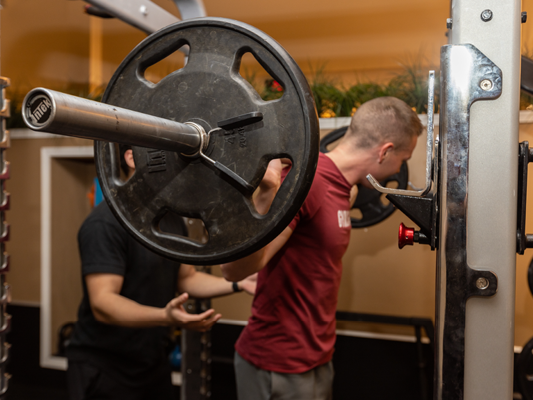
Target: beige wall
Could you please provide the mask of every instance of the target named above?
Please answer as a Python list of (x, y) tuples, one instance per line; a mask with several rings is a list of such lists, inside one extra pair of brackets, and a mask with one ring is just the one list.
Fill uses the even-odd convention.
[(368, 1), (341, 0), (330, 2), (319, 0), (284, 1), (280, 0), (260, 2), (252, 7), (244, 6), (245, 2), (241, 0), (222, 1), (206, 1), (207, 10), (212, 15), (237, 19), (255, 26), (267, 33), (282, 44), (293, 57), (308, 76), (312, 76), (312, 69), (324, 65), (326, 70), (348, 83), (361, 79), (388, 79), (391, 71), (397, 71), (400, 63), (421, 52), (433, 64), (438, 63), (439, 48), (445, 41), (446, 20), (448, 13), (448, 1), (409, 0), (405, 1), (388, 0)]
[(78, 1), (52, 0), (48, 1), (34, 0), (8, 0), (3, 3), (4, 7), (1, 13), (1, 72), (3, 76), (10, 77), (14, 88), (42, 85), (49, 85), (58, 86), (70, 83), (82, 83), (87, 82), (88, 70), (89, 23), (88, 18), (81, 13), (82, 3)]
[[(78, 308), (82, 295), (81, 267), (77, 243), (77, 235), (79, 228), (91, 210), (90, 202), (87, 196), (96, 174), (93, 159), (79, 159), (57, 158), (52, 161), (51, 175), (52, 203), (51, 216), (52, 220), (51, 255), (51, 302), (52, 306), (51, 321), (52, 332), (58, 332), (60, 327), (67, 321), (76, 321)], [(52, 333), (52, 348), (55, 353), (57, 347), (57, 335)]]
[[(7, 252), (11, 255), (12, 268), (7, 277), (12, 287), (12, 296), (14, 301), (18, 301), (36, 303), (40, 303), (41, 222), (40, 151), (43, 146), (83, 146), (92, 145), (88, 140), (61, 137), (52, 139), (13, 139), (6, 158), (11, 164), (11, 177), (6, 184), (7, 191), (11, 194), (11, 206), (5, 218), (11, 225), (10, 241), (6, 245)], [(55, 246), (53, 250), (53, 261), (67, 260), (77, 263), (76, 259), (72, 260), (72, 253), (77, 254), (75, 233), (85, 215), (72, 218), (73, 213), (79, 212), (79, 206), (88, 211), (88, 201), (85, 195), (90, 189), (82, 190), (80, 186), (73, 187), (65, 174), (72, 174), (77, 171), (67, 171), (54, 164), (54, 171), (58, 173), (57, 178), (52, 182), (54, 186), (53, 195), (54, 208), (52, 214), (53, 221), (64, 227), (67, 222), (69, 228), (63, 231), (55, 226), (52, 233)], [(71, 284), (79, 286), (79, 279)], [(87, 179), (83, 176), (79, 179), (83, 182)], [(72, 268), (80, 268), (77, 264)]]

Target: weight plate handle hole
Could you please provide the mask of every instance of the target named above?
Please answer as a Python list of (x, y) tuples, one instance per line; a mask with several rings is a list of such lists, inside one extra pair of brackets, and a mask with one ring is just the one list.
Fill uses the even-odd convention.
[(197, 245), (206, 245), (209, 241), (209, 234), (202, 219), (198, 218), (182, 216), (170, 210), (164, 210), (161, 215), (154, 220), (154, 229), (159, 235), (169, 237), (174, 239), (179, 238)]
[[(184, 68), (187, 62), (188, 56), (190, 49), (189, 45), (182, 41), (177, 49), (170, 49), (170, 53), (165, 55), (166, 52), (163, 52), (163, 57), (152, 63), (148, 62), (140, 64), (140, 75), (147, 81), (155, 85), (167, 76), (177, 72)], [(187, 91), (186, 82), (182, 82), (177, 88), (179, 92), (183, 93)], [(153, 61), (153, 57), (148, 60)]]
[(271, 101), (280, 99), (285, 92), (284, 86), (280, 79), (273, 76), (265, 70), (252, 52), (245, 52), (239, 59), (240, 63), (239, 72), (240, 76), (246, 80), (252, 87), (256, 91), (258, 96), (264, 101)]

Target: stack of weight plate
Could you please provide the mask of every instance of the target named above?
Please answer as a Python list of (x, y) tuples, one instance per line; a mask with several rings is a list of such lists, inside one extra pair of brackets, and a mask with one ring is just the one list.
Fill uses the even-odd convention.
[(10, 82), (8, 78), (0, 77), (0, 172), (0, 277), (0, 304), (1, 308), (0, 313), (0, 400), (5, 400), (8, 384), (9, 376), (6, 372), (6, 367), (8, 360), (9, 345), (6, 341), (6, 336), (10, 329), (11, 325), (11, 316), (6, 313), (6, 307), (10, 297), (9, 292), (9, 286), (6, 281), (6, 274), (9, 270), (9, 256), (5, 251), (5, 245), (9, 238), (9, 225), (5, 220), (5, 212), (9, 209), (10, 201), (10, 196), (5, 190), (5, 181), (10, 177), (9, 164), (5, 157), (5, 150), (10, 147), (9, 133), (5, 128), (6, 124), (5, 119), (9, 117), (9, 100), (5, 100), (5, 88), (9, 86)]

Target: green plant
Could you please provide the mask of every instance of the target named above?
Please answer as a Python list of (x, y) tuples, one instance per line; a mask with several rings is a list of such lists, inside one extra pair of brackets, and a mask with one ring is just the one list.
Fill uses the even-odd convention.
[[(525, 109), (529, 110), (533, 110), (533, 96), (521, 90), (520, 95), (520, 108), (521, 110)], [(523, 49), (523, 51), (522, 55), (530, 59), (533, 59), (533, 54), (530, 49), (526, 43)]]
[[(376, 97), (389, 96), (397, 97), (403, 100), (408, 104), (418, 113), (427, 113), (428, 89), (428, 68), (423, 66), (419, 56), (409, 58), (407, 62), (401, 64), (403, 71), (395, 76), (386, 84), (371, 82), (359, 82), (345, 90), (342, 86), (336, 85), (334, 81), (325, 77), (323, 65), (314, 70), (311, 86), (318, 112), (321, 117), (350, 116), (363, 103)], [(438, 92), (439, 84), (437, 75), (435, 85), (435, 112), (438, 112)]]
[[(430, 68), (421, 62), (422, 57), (418, 56), (407, 57), (407, 62), (401, 63), (402, 71), (394, 76), (388, 83), (384, 84), (372, 82), (359, 82), (347, 88), (332, 78), (327, 77), (324, 72), (325, 66), (324, 64), (312, 69), (312, 75), (309, 82), (319, 116), (323, 118), (351, 116), (360, 105), (367, 101), (377, 97), (386, 96), (393, 96), (402, 99), (419, 114), (427, 113), (428, 83), (428, 72)], [(243, 69), (243, 76), (249, 82), (265, 101), (274, 100), (282, 97), (284, 91), (282, 86), (276, 80), (269, 78), (262, 81), (257, 78), (256, 72)], [(11, 117), (6, 120), (7, 129), (25, 127), (21, 113), (22, 101), (27, 91), (9, 88), (7, 96), (11, 103)], [(56, 89), (69, 94), (97, 101), (101, 100), (105, 88), (105, 84), (90, 93), (88, 85), (65, 85)], [(521, 91), (520, 98), (520, 110), (533, 109), (533, 96)], [(436, 70), (435, 79), (435, 93), (434, 112), (439, 113), (439, 74)]]
[(354, 107), (356, 108), (367, 101), (379, 97), (388, 96), (387, 88), (383, 85), (375, 83), (367, 82), (369, 83), (358, 83), (352, 86), (348, 90), (348, 95)]
[(326, 65), (320, 65), (316, 69), (310, 68), (313, 72), (313, 76), (310, 80), (310, 87), (314, 98), (317, 111), (320, 117), (326, 117), (326, 118), (345, 115), (348, 107), (352, 108), (350, 101), (346, 99), (346, 91), (341, 88), (338, 88), (336, 82), (330, 78), (326, 77), (323, 72)]
[(520, 97), (520, 109), (523, 110), (527, 109), (528, 110), (533, 110), (533, 96), (529, 94), (522, 91), (521, 90)]
[(260, 93), (262, 99), (266, 101), (273, 100), (277, 99), (282, 97), (284, 90), (282, 86), (278, 82), (273, 79), (266, 79), (264, 87)]

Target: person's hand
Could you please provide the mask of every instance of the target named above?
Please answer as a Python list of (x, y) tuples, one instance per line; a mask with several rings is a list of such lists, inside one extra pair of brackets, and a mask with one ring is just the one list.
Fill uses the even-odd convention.
[(356, 199), (358, 192), (358, 187), (357, 185), (353, 185), (350, 192), (350, 197), (349, 201), (350, 205), (350, 209), (352, 207)]
[(200, 314), (190, 314), (184, 309), (183, 304), (188, 300), (188, 293), (184, 293), (173, 299), (166, 305), (165, 309), (166, 315), (171, 325), (179, 326), (186, 329), (203, 332), (208, 330), (221, 318), (221, 314), (215, 314), (213, 309), (208, 310)]
[(262, 180), (253, 196), (253, 201), (257, 212), (263, 215), (267, 213), (281, 185), (281, 172), (283, 167), (280, 159), (272, 159), (269, 163)]
[(240, 288), (244, 290), (247, 293), (253, 296), (255, 294), (257, 283), (257, 278), (258, 272), (247, 277), (241, 281), (239, 283)]

